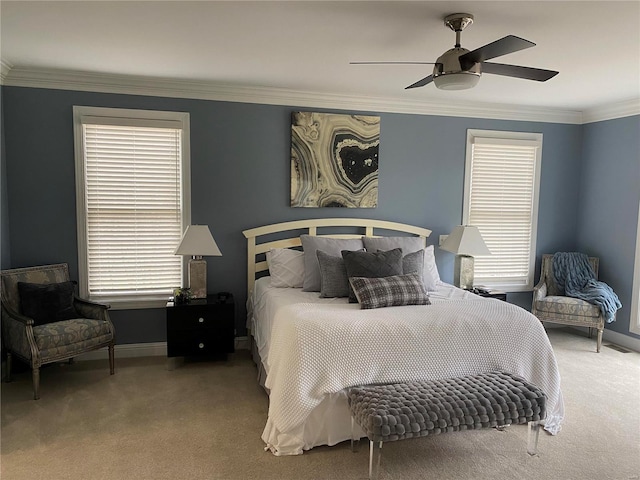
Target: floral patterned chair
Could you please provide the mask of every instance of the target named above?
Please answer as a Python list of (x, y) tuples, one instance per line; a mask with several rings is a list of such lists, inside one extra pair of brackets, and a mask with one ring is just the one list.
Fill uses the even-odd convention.
[[(553, 254), (543, 254), (540, 279), (533, 291), (532, 313), (541, 321), (589, 328), (589, 338), (591, 338), (593, 327), (598, 330), (596, 350), (600, 353), (605, 320), (603, 314), (598, 306), (577, 298), (564, 296), (564, 289), (556, 284), (553, 273)], [(589, 257), (589, 262), (597, 278), (598, 274), (599, 261), (598, 257)]]
[(49, 265), (5, 270), (1, 272), (1, 303), (2, 341), (7, 354), (7, 381), (11, 380), (12, 355), (15, 355), (30, 365), (32, 370), (34, 399), (39, 399), (40, 365), (68, 359), (72, 361), (74, 356), (93, 350), (108, 346), (110, 373), (114, 375), (114, 354), (115, 332), (108, 314), (109, 306), (81, 299), (75, 295), (75, 282), (70, 282), (68, 264)]

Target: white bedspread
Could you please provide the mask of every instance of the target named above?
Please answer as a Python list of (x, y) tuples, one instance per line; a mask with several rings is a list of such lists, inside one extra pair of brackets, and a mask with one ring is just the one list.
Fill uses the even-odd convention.
[(304, 431), (306, 421), (323, 400), (350, 386), (361, 384), (404, 382), (415, 380), (451, 377), (500, 369), (519, 375), (540, 387), (548, 397), (545, 429), (554, 434), (559, 431), (564, 412), (558, 369), (551, 345), (541, 323), (532, 315), (520, 307), (497, 300), (466, 295), (460, 300), (434, 301), (433, 305), (393, 307), (361, 311), (358, 305), (341, 302), (323, 303), (292, 303), (284, 299), (278, 307), (271, 307), (272, 319), (262, 338), (258, 338), (267, 372), (266, 386), (270, 389), (269, 415), (262, 437), (271, 451), (277, 455), (301, 454), (305, 446)]

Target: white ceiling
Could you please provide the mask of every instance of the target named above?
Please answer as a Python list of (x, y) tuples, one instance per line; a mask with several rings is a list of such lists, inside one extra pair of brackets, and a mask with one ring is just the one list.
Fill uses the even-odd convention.
[[(640, 97), (640, 1), (446, 1), (375, 2), (365, 1), (214, 2), (210, 1), (109, 1), (38, 2), (1, 0), (0, 4), (1, 24), (1, 59), (6, 72), (5, 83), (11, 78), (11, 70), (55, 69), (197, 81), (203, 84), (284, 89), (293, 91), (422, 102), (444, 102), (454, 104), (492, 103), (576, 110), (580, 111)], [(556, 70), (561, 74), (545, 83), (485, 74), (476, 88), (465, 91), (443, 91), (431, 86), (404, 91), (404, 87), (431, 73), (431, 65), (349, 66), (350, 61), (432, 61), (455, 44), (455, 34), (442, 23), (447, 13), (470, 12), (476, 21), (462, 32), (462, 46), (472, 50), (511, 33), (536, 43), (535, 47), (492, 60), (498, 62)]]

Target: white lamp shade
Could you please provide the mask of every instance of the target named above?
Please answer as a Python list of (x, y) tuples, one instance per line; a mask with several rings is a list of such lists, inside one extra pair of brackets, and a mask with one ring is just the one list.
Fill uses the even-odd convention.
[(452, 73), (444, 74), (434, 77), (434, 84), (438, 89), (447, 90), (461, 90), (473, 88), (478, 84), (480, 77), (479, 75), (472, 73), (461, 72), (459, 73)]
[(174, 253), (176, 255), (205, 256), (220, 256), (222, 255), (207, 225), (189, 225), (185, 231), (181, 241)]
[(442, 244), (440, 248), (444, 250), (457, 254), (474, 256), (485, 255), (491, 255), (490, 251), (486, 245), (481, 235), (479, 229), (475, 226), (465, 225), (461, 225), (455, 227)]

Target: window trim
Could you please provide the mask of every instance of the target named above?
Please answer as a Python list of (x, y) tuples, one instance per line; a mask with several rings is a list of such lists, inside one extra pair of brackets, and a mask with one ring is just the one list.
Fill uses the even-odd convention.
[[(181, 228), (183, 232), (191, 222), (190, 128), (190, 117), (188, 112), (179, 112), (129, 109), (105, 107), (73, 106), (74, 153), (75, 161), (77, 237), (78, 249), (79, 291), (81, 296), (89, 299), (88, 284), (88, 257), (86, 235), (87, 228), (86, 213), (85, 166), (83, 128), (83, 117), (96, 117), (103, 121), (107, 118), (113, 119), (113, 124), (126, 125), (132, 125), (136, 122), (165, 124), (169, 122), (178, 122), (182, 130), (181, 161), (182, 189), (182, 223)], [(162, 299), (141, 296), (135, 299), (122, 299), (114, 298), (107, 301), (114, 310), (127, 309), (160, 308), (164, 307), (168, 298)], [(187, 261), (182, 257), (182, 282), (186, 277)]]
[(639, 203), (638, 220), (636, 238), (636, 242), (635, 257), (633, 278), (632, 285), (632, 300), (629, 327), (629, 331), (640, 336), (640, 205)]
[(509, 142), (528, 143), (534, 143), (536, 147), (536, 156), (534, 170), (534, 175), (532, 217), (531, 244), (529, 256), (529, 270), (527, 283), (519, 285), (505, 282), (492, 282), (482, 281), (486, 286), (496, 288), (508, 292), (520, 292), (531, 291), (535, 284), (535, 265), (537, 253), (537, 236), (539, 201), (543, 139), (543, 133), (469, 129), (467, 131), (465, 164), (463, 204), (462, 224), (468, 224), (469, 219), (471, 176), (471, 169), (473, 145), (476, 138), (481, 138), (505, 140)]

